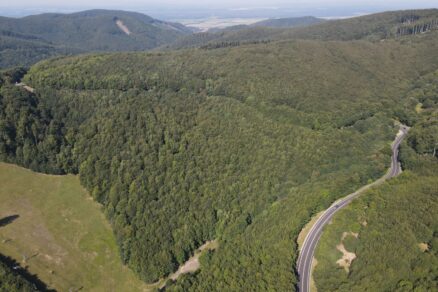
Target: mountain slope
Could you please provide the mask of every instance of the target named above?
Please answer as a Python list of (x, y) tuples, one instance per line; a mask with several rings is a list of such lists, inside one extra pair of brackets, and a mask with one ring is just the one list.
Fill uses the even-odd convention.
[[(408, 94), (403, 106), (410, 108), (413, 122), (406, 141), (401, 144), (400, 157), (402, 166), (405, 171), (400, 177), (371, 190), (356, 200), (344, 210), (340, 211), (333, 223), (325, 230), (316, 253), (318, 264), (315, 271), (315, 277), (317, 288), (326, 291), (373, 291), (377, 290), (396, 291), (435, 291), (437, 286), (438, 260), (438, 157), (437, 151), (438, 143), (438, 70), (420, 78)], [(344, 232), (357, 232), (357, 238), (348, 236), (344, 243), (347, 250), (354, 252), (356, 256), (347, 273), (335, 261), (342, 256), (336, 248)]]
[(0, 120), (4, 135), (0, 137), (1, 159), (45, 172), (60, 173), (79, 173), (82, 183), (102, 205), (114, 229), (123, 259), (144, 281), (152, 282), (174, 271), (205, 241), (217, 239), (220, 247), (203, 258), (199, 274), (183, 276), (174, 287), (189, 287), (200, 291), (261, 290), (288, 290), (297, 282), (292, 268), (296, 259), (295, 239), (301, 228), (312, 215), (343, 195), (383, 173), (389, 162), (387, 149), (395, 131), (392, 119), (404, 117), (403, 107), (398, 108), (399, 102), (419, 75), (432, 71), (438, 66), (436, 33), (432, 33), (408, 42), (401, 40), (378, 42), (357, 41), (349, 42), (293, 41), (211, 50), (189, 50), (170, 52), (98, 54), (48, 60), (33, 66), (24, 78), (25, 83), (35, 88), (33, 93), (5, 82), (1, 89)]
[(400, 37), (400, 29), (406, 29), (408, 32), (410, 28), (426, 24), (432, 24), (428, 29), (438, 29), (438, 9), (426, 9), (424, 10), (410, 10), (386, 12), (340, 20), (330, 21), (320, 24), (314, 26), (299, 28), (293, 31), (288, 32), (282, 37), (287, 37), (310, 39), (335, 40), (356, 40), (361, 39), (378, 40), (388, 38)]
[[(120, 11), (98, 10), (91, 10), (70, 14), (44, 14), (25, 17), (20, 19), (0, 18), (0, 27), (4, 30), (24, 34), (33, 35), (52, 43), (58, 45), (90, 51), (95, 50), (143, 50), (153, 48), (169, 41), (180, 35), (189, 34), (191, 31), (182, 25), (156, 20), (148, 16), (139, 13)], [(131, 33), (129, 35), (117, 26), (117, 22), (121, 23), (128, 28)]]
[[(116, 236), (122, 260), (145, 281), (153, 282), (172, 273), (206, 241), (217, 240), (219, 247), (200, 258), (201, 268), (197, 273), (181, 276), (176, 283), (168, 282), (166, 289), (178, 291), (292, 291), (298, 281), (294, 270), (297, 254), (296, 240), (301, 229), (312, 216), (340, 198), (384, 173), (390, 162), (390, 144), (396, 131), (395, 119), (411, 125), (415, 122), (410, 102), (419, 77), (435, 71), (438, 66), (438, 39), (436, 30), (419, 36), (389, 37), (381, 42), (365, 36), (361, 40), (332, 41), (299, 39), (231, 47), (215, 50), (185, 50), (166, 52), (99, 53), (46, 60), (31, 67), (28, 71), (5, 71), (0, 81), (0, 159), (42, 172), (62, 174), (78, 172), (81, 183), (102, 206)], [(435, 132), (433, 128), (414, 132), (411, 143), (421, 152), (430, 153), (435, 140), (429, 138)], [(424, 108), (433, 104), (437, 96), (419, 88)], [(19, 79), (35, 89), (30, 91), (13, 83)], [(296, 31), (262, 28), (267, 33)], [(361, 30), (353, 25), (351, 37)], [(252, 28), (255, 37), (259, 28)]]
[(0, 31), (0, 68), (5, 68), (19, 66), (27, 66), (35, 63), (41, 60), (58, 55), (69, 55), (84, 52), (83, 50), (58, 46), (43, 39), (30, 35), (25, 35), (8, 31)]
[[(20, 284), (21, 280), (8, 279), (16, 273), (23, 274), (25, 279), (37, 284), (38, 291), (71, 291), (80, 289), (88, 291), (148, 291), (146, 285), (137, 278), (132, 271), (123, 266), (119, 257), (115, 238), (110, 226), (104, 217), (98, 204), (90, 199), (89, 195), (80, 184), (79, 179), (73, 176), (50, 176), (33, 172), (10, 164), (0, 163), (0, 180), (2, 187), (0, 194), (1, 203), (0, 210), (0, 220), (14, 215), (16, 219), (9, 223), (0, 225), (0, 239), (2, 243), (0, 247), (0, 291), (37, 291), (33, 289), (7, 289), (8, 282)], [(10, 271), (2, 265), (3, 261), (7, 262), (9, 267), (21, 266), (22, 268)], [(3, 255), (15, 259), (16, 263), (8, 261)], [(49, 286), (44, 289), (43, 285)], [(33, 277), (26, 276), (37, 275)]]
[(26, 65), (53, 55), (93, 51), (139, 51), (151, 49), (170, 42), (182, 35), (191, 34), (191, 30), (180, 24), (161, 21), (139, 13), (121, 11), (99, 10), (92, 10), (70, 14), (42, 14), (17, 19), (13, 18), (0, 17), (0, 67), (4, 67), (16, 65)]
[(339, 41), (366, 40), (376, 41), (384, 39), (390, 39), (412, 34), (419, 34), (438, 29), (438, 9), (427, 9), (423, 10), (412, 10), (388, 12), (357, 17), (348, 19), (325, 21), (321, 23), (302, 27), (284, 28), (260, 26), (250, 27), (242, 26), (237, 29), (231, 29), (213, 33), (194, 34), (189, 36), (185, 36), (178, 39), (168, 47), (175, 49), (194, 47), (215, 47), (215, 44), (221, 44), (225, 46), (229, 43), (234, 46), (238, 43), (244, 44), (249, 42), (272, 41), (276, 41), (296, 39), (321, 40)]

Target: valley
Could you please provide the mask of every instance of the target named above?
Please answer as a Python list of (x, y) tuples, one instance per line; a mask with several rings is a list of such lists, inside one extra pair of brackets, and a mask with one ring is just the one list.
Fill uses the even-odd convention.
[[(121, 291), (308, 291), (312, 268), (313, 284), (319, 291), (402, 291), (406, 288), (428, 291), (436, 286), (436, 225), (437, 109), (438, 32), (433, 25), (438, 18), (438, 9), (385, 12), (347, 19), (327, 21), (313, 17), (277, 19), (197, 33), (182, 24), (159, 20), (142, 14), (122, 11), (92, 10), (69, 14), (45, 14), (16, 19), (0, 18), (0, 55), (5, 69), (0, 71), (0, 234), (0, 253), (8, 256), (54, 290)], [(14, 264), (0, 267), (0, 287), (29, 287), (28, 279), (14, 271)], [(393, 242), (405, 252), (396, 254)], [(381, 278), (388, 266), (390, 276)], [(56, 27), (47, 31), (47, 22)]]

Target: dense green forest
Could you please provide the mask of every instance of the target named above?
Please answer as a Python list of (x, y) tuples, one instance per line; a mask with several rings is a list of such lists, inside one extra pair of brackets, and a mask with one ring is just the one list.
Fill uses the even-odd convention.
[(5, 68), (17, 66), (28, 66), (46, 58), (58, 55), (68, 55), (94, 51), (145, 51), (172, 42), (175, 38), (193, 33), (190, 29), (180, 24), (161, 21), (139, 13), (121, 11), (101, 10), (91, 10), (70, 14), (49, 13), (18, 18), (0, 17), (0, 68)]
[[(297, 281), (294, 269), (297, 255), (296, 239), (301, 229), (312, 215), (324, 209), (337, 199), (385, 173), (390, 161), (390, 144), (397, 130), (394, 119), (413, 125), (419, 124), (409, 94), (415, 92), (425, 107), (436, 99), (416, 90), (420, 76), (428, 79), (438, 66), (437, 32), (431, 31), (420, 36), (408, 36), (383, 42), (298, 40), (254, 44), (214, 50), (195, 49), (169, 52), (139, 53), (110, 53), (56, 58), (38, 63), (27, 71), (20, 69), (3, 72), (0, 83), (0, 159), (46, 173), (78, 173), (82, 183), (101, 204), (114, 229), (123, 261), (145, 281), (153, 282), (173, 271), (207, 240), (217, 239), (220, 247), (202, 257), (202, 270), (166, 286), (168, 290), (221, 291), (293, 290)], [(409, 143), (420, 146), (429, 136), (420, 131)], [(13, 83), (19, 80), (34, 88), (33, 92)]]
[(37, 38), (34, 36), (19, 34), (8, 31), (0, 31), (0, 68), (7, 68), (14, 67), (19, 65), (24, 66), (28, 66), (37, 62), (37, 61), (58, 55), (69, 55), (79, 53), (83, 51), (77, 49), (57, 47), (51, 43), (42, 39)]
[[(209, 32), (190, 35), (180, 37), (168, 46), (173, 49), (196, 47), (200, 47), (210, 44), (236, 42), (273, 41), (299, 39), (333, 41), (347, 41), (356, 40), (379, 41), (388, 39), (399, 38), (406, 35), (419, 34), (429, 31), (438, 29), (438, 9), (429, 9), (427, 10), (411, 10), (387, 12), (339, 20), (333, 20), (320, 23), (289, 28), (279, 28), (282, 20), (271, 20), (275, 25), (252, 26), (252, 27), (241, 26), (216, 32)], [(288, 23), (287, 19), (283, 22)]]
[(438, 13), (436, 9), (387, 12), (341, 20), (324, 21), (313, 17), (303, 17), (266, 20), (249, 26), (244, 25), (203, 33), (196, 33), (181, 24), (161, 21), (139, 13), (107, 10), (93, 10), (69, 14), (60, 14), (52, 13), (30, 16), (19, 19), (0, 17), (0, 68), (7, 68), (17, 66), (29, 66), (40, 60), (59, 55), (74, 55), (87, 52), (106, 51), (143, 51), (153, 49), (213, 48), (245, 44), (296, 39), (329, 40), (366, 40), (377, 41), (422, 33), (438, 29)]
[[(346, 210), (340, 213), (327, 228), (320, 243), (316, 257), (318, 262), (315, 273), (316, 284), (318, 289), (324, 291), (362, 291), (366, 290), (403, 291), (435, 291), (438, 284), (436, 277), (438, 272), (437, 237), (436, 233), (438, 226), (437, 176), (423, 176), (407, 170), (401, 177), (367, 193)], [(347, 251), (355, 253), (357, 257), (352, 263), (348, 273), (335, 262), (342, 257), (342, 253), (337, 250), (336, 246), (340, 243), (343, 232), (355, 232), (359, 234), (357, 239), (353, 236), (346, 237), (343, 242)], [(438, 169), (435, 164), (434, 170), (436, 175)]]
[[(437, 237), (438, 224), (438, 156), (436, 150), (438, 146), (438, 70), (421, 78), (415, 85), (413, 91), (408, 94), (407, 104), (414, 108), (417, 104), (417, 112), (414, 123), (407, 140), (401, 147), (401, 161), (405, 171), (400, 177), (370, 191), (354, 202), (347, 209), (340, 212), (326, 230), (317, 251), (316, 257), (318, 261), (315, 276), (318, 289), (325, 291), (355, 291), (374, 290), (397, 291), (436, 291), (438, 268)], [(348, 236), (344, 241), (346, 250), (355, 253), (357, 257), (352, 263), (348, 273), (335, 263), (342, 255), (336, 248), (344, 232), (356, 232), (358, 237)]]

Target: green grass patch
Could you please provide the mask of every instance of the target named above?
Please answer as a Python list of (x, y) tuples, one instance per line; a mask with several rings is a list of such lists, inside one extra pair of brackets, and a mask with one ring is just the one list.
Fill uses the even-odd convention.
[(136, 278), (132, 271), (123, 266), (119, 256), (115, 239), (110, 227), (99, 207), (80, 185), (78, 177), (70, 175), (66, 176), (58, 176), (39, 174), (8, 164), (0, 163), (0, 218), (15, 215), (20, 216), (12, 222), (0, 228), (0, 253), (14, 258), (23, 266), (28, 266), (29, 271), (35, 274), (50, 287), (62, 291), (81, 288), (85, 291), (136, 291), (147, 290), (146, 285)]

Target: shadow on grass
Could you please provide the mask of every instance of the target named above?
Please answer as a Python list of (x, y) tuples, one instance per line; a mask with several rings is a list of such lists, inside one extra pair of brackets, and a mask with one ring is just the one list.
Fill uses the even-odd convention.
[(19, 218), (19, 215), (15, 214), (17, 215), (13, 215), (7, 216), (5, 217), (0, 219), (0, 227), (3, 227), (7, 225), (12, 223), (14, 221)]
[(46, 284), (39, 279), (37, 275), (32, 274), (26, 269), (21, 267), (18, 262), (11, 258), (4, 255), (0, 254), (0, 262), (9, 267), (12, 273), (18, 274), (19, 275), (26, 280), (34, 285), (36, 291), (55, 292), (57, 290), (49, 289)]
[[(31, 274), (27, 269), (20, 266), (18, 262), (11, 258), (0, 253), (0, 264), (6, 265), (10, 269), (13, 274), (19, 275), (33, 285), (36, 291), (47, 291), (51, 292), (57, 290), (52, 290), (48, 288), (46, 284), (39, 279), (37, 275)], [(12, 223), (19, 218), (19, 214), (11, 215), (0, 219), (0, 227), (3, 227)], [(34, 255), (35, 256), (38, 254)], [(1, 287), (1, 282), (0, 285)]]

